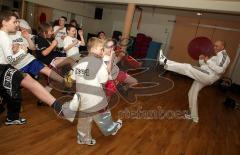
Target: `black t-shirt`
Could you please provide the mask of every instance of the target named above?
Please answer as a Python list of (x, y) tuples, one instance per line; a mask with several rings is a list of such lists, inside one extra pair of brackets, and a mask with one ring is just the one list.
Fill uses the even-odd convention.
[(62, 54), (57, 51), (54, 50), (52, 51), (46, 56), (43, 55), (42, 52), (43, 51), (49, 47), (51, 43), (51, 41), (40, 36), (37, 36), (35, 39), (35, 43), (37, 48), (36, 53), (36, 58), (44, 63), (44, 64), (49, 65), (54, 58), (63, 56)]

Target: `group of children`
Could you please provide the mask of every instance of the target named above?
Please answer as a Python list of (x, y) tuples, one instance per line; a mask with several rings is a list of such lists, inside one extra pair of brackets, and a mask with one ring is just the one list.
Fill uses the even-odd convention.
[[(21, 20), (12, 12), (7, 11), (0, 14), (0, 43), (1, 91), (1, 95), (7, 103), (8, 114), (5, 124), (9, 125), (14, 124), (25, 124), (27, 120), (19, 116), (21, 104), (21, 92), (20, 87), (26, 88), (32, 92), (38, 98), (53, 108), (61, 116), (66, 119), (73, 121), (78, 110), (87, 113), (94, 113), (96, 114), (78, 118), (78, 143), (81, 144), (93, 145), (97, 142), (91, 137), (91, 122), (94, 120), (104, 135), (115, 135), (122, 125), (122, 121), (118, 119), (115, 123), (112, 119), (111, 113), (108, 109), (108, 101), (112, 94), (116, 93), (116, 84), (124, 82), (130, 85), (136, 84), (137, 80), (126, 73), (120, 71), (117, 65), (123, 55), (116, 56), (114, 50), (114, 41), (110, 39), (97, 38), (95, 37), (89, 39), (87, 46), (89, 55), (83, 58), (80, 57), (79, 50), (79, 46), (85, 46), (85, 42), (83, 36), (83, 32), (81, 29), (77, 31), (76, 27), (72, 25), (65, 26), (66, 19), (62, 16), (59, 20), (59, 25), (53, 27), (49, 23), (44, 23), (39, 26), (39, 32), (37, 36), (33, 36), (26, 25), (21, 27)], [(41, 84), (29, 75), (36, 76), (40, 73), (70, 88), (73, 80), (76, 84), (76, 92), (72, 100), (65, 103), (61, 103), (54, 98), (50, 93), (49, 89), (44, 88)], [(55, 69), (67, 64), (71, 66), (72, 70), (67, 77), (61, 76)], [(34, 51), (36, 57), (31, 54), (29, 50)], [(113, 93), (107, 93), (112, 91)]]
[[(48, 76), (53, 79), (58, 81), (64, 84), (68, 85), (66, 79), (61, 76), (53, 71), (39, 60), (35, 58), (32, 54), (28, 53), (28, 48), (34, 50), (35, 47), (33, 41), (31, 40), (31, 36), (27, 30), (23, 29), (20, 31), (20, 22), (17, 15), (10, 11), (6, 11), (0, 13), (0, 54), (1, 76), (1, 95), (7, 103), (8, 111), (7, 118), (5, 124), (9, 125), (14, 124), (22, 124), (26, 123), (26, 119), (20, 117), (19, 114), (22, 100), (20, 86), (28, 89), (36, 96), (42, 101), (51, 106), (60, 114), (62, 110), (62, 104), (57, 101), (45, 88), (30, 76), (31, 75), (35, 76), (40, 73), (42, 73)], [(15, 111), (9, 114), (9, 105), (11, 106), (10, 111)], [(12, 99), (15, 102), (11, 102)], [(17, 104), (13, 103), (17, 102)]]

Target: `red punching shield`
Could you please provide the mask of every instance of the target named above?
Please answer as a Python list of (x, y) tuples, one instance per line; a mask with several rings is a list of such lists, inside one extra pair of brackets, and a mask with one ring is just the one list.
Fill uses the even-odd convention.
[(188, 52), (191, 57), (195, 60), (198, 60), (200, 55), (202, 54), (206, 56), (211, 57), (213, 54), (213, 45), (211, 41), (211, 40), (206, 37), (198, 37), (194, 38), (189, 44), (188, 47)]

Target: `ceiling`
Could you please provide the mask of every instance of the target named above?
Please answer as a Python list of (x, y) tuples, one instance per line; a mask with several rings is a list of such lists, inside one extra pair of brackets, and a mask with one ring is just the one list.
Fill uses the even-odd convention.
[(219, 13), (236, 14), (240, 15), (240, 0), (66, 0), (64, 1), (92, 3), (112, 4), (119, 4), (126, 5), (129, 3), (134, 3), (140, 6), (152, 6), (156, 7), (176, 9), (185, 10), (191, 10), (209, 12)]
[[(50, 0), (52, 1), (46, 0), (26, 0), (26, 1), (50, 7), (69, 12), (77, 14), (85, 17), (91, 16), (92, 19), (94, 15), (93, 13), (96, 7), (100, 7), (105, 9), (116, 10), (123, 9), (121, 10), (126, 10), (127, 6), (127, 3), (123, 2), (127, 0), (122, 0), (122, 2), (120, 3), (115, 3), (121, 0), (112, 0), (114, 3), (110, 2), (111, 0), (104, 0), (100, 1), (92, 0)], [(228, 6), (224, 7), (225, 10), (208, 9), (202, 9), (190, 7), (186, 8), (181, 7), (177, 7), (178, 3), (173, 7), (157, 5), (151, 5), (137, 4), (146, 12), (165, 14), (182, 16), (199, 17), (196, 16), (197, 12), (201, 12), (202, 14), (201, 18), (211, 18), (216, 19), (231, 20), (240, 21), (240, 0), (229, 0), (232, 1), (237, 1), (237, 3), (238, 11), (230, 11), (228, 10)], [(195, 1), (193, 2), (200, 1), (205, 2), (208, 6), (210, 1), (211, 2), (227, 2), (223, 0), (169, 0), (172, 1), (177, 1), (175, 2), (184, 1)], [(170, 1), (168, 0), (147, 0), (150, 1), (155, 1), (159, 2), (166, 1)], [(137, 1), (139, 0), (134, 0)]]
[[(208, 18), (228, 20), (240, 21), (240, 12), (232, 12), (216, 11), (211, 10), (195, 9), (190, 8), (186, 9), (175, 7), (164, 7), (153, 5), (141, 5), (141, 4), (137, 6), (140, 6), (144, 11), (145, 12), (151, 12), (164, 14), (175, 15), (184, 16), (197, 17), (197, 13), (199, 12), (203, 13), (202, 14), (201, 18)], [(119, 9), (126, 10), (127, 4), (122, 4), (124, 3), (119, 4), (113, 3), (93, 2), (91, 2), (91, 4), (95, 5), (97, 7), (109, 9)], [(240, 1), (240, 0), (231, 0), (234, 1)], [(67, 1), (73, 1), (71, 0), (64, 0)], [(85, 3), (89, 3), (89, 2), (86, 2), (86, 0), (85, 1)], [(210, 0), (213, 1), (215, 0)], [(222, 1), (224, 0), (219, 0)], [(73, 0), (75, 1), (77, 0)], [(204, 0), (206, 1), (208, 0)], [(239, 10), (240, 11), (240, 7)]]

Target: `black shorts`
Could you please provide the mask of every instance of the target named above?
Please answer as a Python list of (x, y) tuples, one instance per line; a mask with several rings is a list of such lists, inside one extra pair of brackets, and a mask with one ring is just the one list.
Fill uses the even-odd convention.
[(0, 64), (0, 95), (6, 94), (13, 98), (18, 98), (19, 96), (20, 85), (22, 80), (24, 79), (24, 73), (22, 73), (10, 65)]

